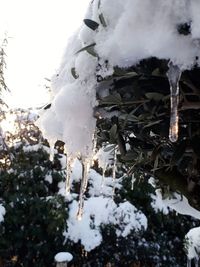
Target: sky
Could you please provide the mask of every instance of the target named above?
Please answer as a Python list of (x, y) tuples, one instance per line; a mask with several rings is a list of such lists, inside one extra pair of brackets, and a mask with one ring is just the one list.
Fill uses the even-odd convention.
[(45, 78), (50, 79), (58, 67), (67, 44), (68, 38), (78, 29), (81, 24), (89, 2), (89, 0), (0, 0), (1, 11), (0, 18), (0, 29), (1, 39), (6, 34), (8, 40), (8, 44), (6, 50), (6, 59), (7, 67), (5, 75), (6, 81), (8, 86), (11, 91), (6, 97), (6, 102), (12, 107), (20, 107), (24, 108), (33, 107), (38, 107), (48, 102), (48, 94), (45, 85), (49, 85)]

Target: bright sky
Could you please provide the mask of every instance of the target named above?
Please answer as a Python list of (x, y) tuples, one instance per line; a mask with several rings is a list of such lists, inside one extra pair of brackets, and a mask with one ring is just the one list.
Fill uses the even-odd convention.
[(6, 80), (7, 84), (11, 91), (11, 95), (6, 100), (10, 106), (21, 107), (40, 106), (48, 101), (47, 95), (44, 88), (45, 78), (50, 78), (55, 72), (59, 65), (60, 60), (67, 43), (68, 38), (72, 35), (81, 24), (89, 2), (89, 0), (0, 0), (1, 13), (0, 16), (0, 34), (7, 32), (8, 38), (7, 56), (6, 60), (7, 64)]

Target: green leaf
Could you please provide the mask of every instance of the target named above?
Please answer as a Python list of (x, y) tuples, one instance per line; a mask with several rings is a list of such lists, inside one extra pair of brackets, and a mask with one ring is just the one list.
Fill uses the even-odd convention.
[(158, 102), (159, 101), (163, 99), (164, 95), (160, 93), (154, 92), (148, 92), (150, 93), (146, 93), (145, 95), (147, 98), (148, 99), (153, 100)]
[(83, 20), (85, 24), (85, 25), (94, 31), (99, 27), (99, 24), (96, 22), (90, 19), (85, 19)]
[(130, 162), (128, 161), (132, 162), (137, 159), (137, 153), (135, 152), (130, 152), (126, 153), (126, 154), (121, 156), (121, 160), (126, 162)]
[(114, 150), (114, 149), (116, 145), (112, 144), (107, 146), (102, 150), (105, 152), (109, 152), (113, 150)]
[(161, 77), (165, 77), (165, 75), (161, 73), (159, 68), (157, 68), (153, 70), (152, 75), (152, 76)]
[(71, 73), (74, 78), (77, 79), (79, 78), (79, 76), (76, 72), (75, 67), (74, 67), (72, 68), (71, 69)]
[(99, 0), (98, 5), (98, 10), (100, 8), (101, 4), (101, 0)]
[(95, 57), (98, 57), (98, 55), (94, 49), (94, 47), (89, 47), (86, 51), (91, 55)]
[(95, 46), (96, 44), (97, 43), (93, 43), (91, 44), (86, 46), (77, 51), (76, 54), (77, 54), (83, 51), (88, 51), (88, 49)]
[(133, 71), (131, 73), (129, 70), (129, 72), (125, 69), (117, 67), (114, 67), (114, 71), (113, 75), (115, 76), (124, 77), (134, 77), (139, 75), (137, 73)]
[(52, 103), (48, 104), (42, 109), (46, 110), (50, 108), (51, 106), (51, 104)]
[(116, 105), (114, 104), (119, 105), (123, 102), (122, 101), (120, 94), (117, 93), (112, 95), (107, 96), (100, 100), (100, 105), (104, 104), (105, 106), (105, 104), (108, 105)]
[(107, 26), (106, 22), (102, 13), (99, 15), (99, 17), (100, 23), (104, 26), (102, 27), (107, 27)]
[(117, 139), (117, 129), (118, 131), (117, 127), (118, 128), (116, 124), (114, 124), (111, 128), (109, 133), (110, 137), (110, 141), (111, 143), (115, 143)]

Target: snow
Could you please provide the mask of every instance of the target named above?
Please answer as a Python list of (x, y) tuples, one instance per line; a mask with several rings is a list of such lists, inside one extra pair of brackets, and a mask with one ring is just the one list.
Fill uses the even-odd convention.
[[(195, 39), (200, 37), (199, 30), (199, 23), (200, 19), (196, 9), (198, 4), (196, 0), (189, 1), (171, 0), (168, 1), (162, 0), (157, 1), (147, 0), (142, 1), (136, 0), (117, 1), (103, 0), (101, 3), (101, 10), (108, 25), (107, 29), (101, 28), (95, 37), (95, 41), (97, 44), (97, 52), (101, 58), (109, 59), (109, 61), (112, 65), (127, 66), (134, 65), (142, 59), (154, 56), (158, 58), (162, 58), (169, 59), (176, 64), (180, 65), (184, 68), (191, 67), (195, 60), (195, 56), (199, 54), (198, 47), (194, 42)], [(191, 21), (192, 35), (188, 36), (180, 35), (177, 30), (177, 25)], [(97, 20), (97, 13), (94, 6), (92, 19)]]
[(102, 240), (102, 237), (100, 229), (100, 225), (109, 225), (109, 224), (117, 226), (116, 235), (125, 237), (129, 235), (133, 230), (137, 231), (147, 228), (147, 221), (146, 217), (142, 212), (138, 212), (134, 206), (128, 202), (120, 203), (122, 204), (117, 205), (112, 198), (101, 196), (96, 197), (91, 197), (85, 201), (83, 217), (80, 221), (76, 219), (76, 215), (78, 206), (78, 202), (74, 200), (70, 205), (69, 212), (69, 217), (67, 223), (68, 229), (65, 233), (65, 237), (76, 242), (80, 241), (86, 251), (90, 251), (101, 244)]
[[(76, 242), (80, 241), (86, 251), (90, 251), (101, 244), (102, 240), (101, 230), (101, 226), (108, 225), (116, 226), (116, 235), (126, 237), (133, 231), (139, 231), (147, 228), (147, 219), (145, 215), (134, 207), (131, 203), (127, 201), (117, 204), (112, 197), (113, 195), (113, 189), (114, 183), (112, 177), (105, 177), (105, 181), (102, 189), (102, 176), (92, 169), (91, 169), (89, 173), (88, 198), (84, 197), (84, 203), (83, 214), (81, 220), (77, 220), (78, 201), (77, 194), (71, 194), (70, 196), (66, 196), (66, 200), (69, 204), (69, 217), (67, 221), (67, 230), (64, 234), (66, 238), (71, 240), (76, 243)], [(78, 181), (74, 174), (76, 173), (79, 177), (80, 170), (80, 166), (77, 161), (73, 167), (71, 181), (72, 185)], [(119, 181), (120, 179), (115, 180), (115, 188), (121, 188)], [(60, 184), (60, 186), (64, 186), (64, 184)], [(62, 194), (62, 189), (59, 190)]]
[(191, 206), (190, 205), (187, 199), (184, 195), (179, 194), (175, 192), (171, 193), (173, 194), (168, 197), (164, 198), (163, 197), (160, 189), (157, 189), (156, 192), (156, 196), (154, 196), (152, 195), (153, 200), (152, 204), (153, 208), (157, 211), (161, 211), (165, 214), (168, 214), (170, 208), (176, 211), (180, 214), (184, 215), (188, 215), (197, 219), (200, 219), (200, 211), (199, 211), (195, 209)]
[(191, 259), (195, 258), (199, 258), (200, 252), (200, 227), (196, 227), (194, 228), (193, 228), (187, 233), (185, 237), (186, 241), (185, 247), (187, 251), (188, 258)]
[(70, 262), (73, 258), (72, 254), (71, 254), (68, 252), (60, 252), (56, 254), (55, 257), (55, 261), (58, 262)]
[[(96, 120), (93, 115), (96, 103), (96, 93), (103, 94), (108, 91), (98, 87), (96, 75), (104, 77), (112, 75), (114, 66), (127, 67), (135, 65), (143, 59), (151, 57), (168, 60), (181, 71), (192, 68), (196, 64), (200, 67), (200, 18), (199, 14), (200, 4), (199, 0), (123, 0), (95, 0), (90, 3), (86, 16), (87, 19), (91, 19), (99, 23), (98, 29), (93, 31), (83, 23), (80, 28), (71, 38), (62, 59), (60, 68), (52, 79), (51, 94), (51, 108), (42, 111), (38, 124), (40, 128), (52, 147), (56, 140), (62, 140), (65, 144), (67, 156), (73, 159), (78, 158), (84, 161), (91, 161), (94, 155), (94, 139)], [(106, 177), (105, 188), (101, 188), (100, 177), (90, 170), (89, 177), (89, 190), (91, 197), (85, 200), (83, 217), (81, 221), (76, 221), (76, 214), (78, 206), (76, 195), (69, 197), (71, 201), (69, 213), (68, 230), (65, 234), (66, 237), (76, 242), (80, 240), (85, 249), (90, 251), (101, 243), (102, 237), (99, 230), (101, 224), (108, 223), (119, 225), (117, 235), (127, 236), (131, 230), (145, 228), (147, 224), (146, 217), (128, 202), (117, 205), (111, 197), (110, 192), (113, 185), (110, 179)], [(190, 215), (199, 219), (200, 213), (191, 207), (185, 197), (175, 193), (170, 197), (163, 199), (161, 192), (157, 190), (157, 196), (153, 204), (156, 209), (168, 214), (168, 207), (175, 209), (178, 213)], [(110, 163), (109, 154), (104, 154), (102, 149), (97, 156), (103, 171)], [(190, 33), (186, 35), (178, 33), (178, 27), (186, 23), (190, 26)], [(98, 57), (90, 54), (86, 51), (79, 50), (94, 43), (93, 48)], [(72, 172), (72, 182), (81, 179), (80, 169)], [(106, 25), (100, 22), (99, 15), (103, 15)], [(97, 188), (102, 194), (98, 194)]]
[[(96, 86), (97, 88), (96, 72), (104, 77), (112, 75), (114, 66), (126, 67), (134, 65), (144, 58), (155, 57), (162, 59), (169, 59), (174, 65), (178, 65), (181, 70), (191, 68), (196, 62), (196, 58), (200, 55), (199, 42), (200, 32), (199, 28), (200, 18), (198, 11), (199, 5), (199, 1), (195, 0), (171, 0), (167, 1), (163, 0), (146, 0), (142, 1), (136, 0), (126, 0), (122, 2), (118, 0), (94, 0), (90, 4), (85, 17), (93, 20), (100, 24), (98, 28), (95, 32), (83, 24), (71, 38), (62, 59), (60, 68), (54, 76), (52, 80), (51, 93), (51, 107), (43, 112), (38, 123), (44, 135), (52, 145), (58, 139), (65, 142), (67, 154), (73, 158), (79, 157), (90, 158), (93, 156), (93, 138), (96, 121), (93, 115), (93, 109), (96, 104)], [(178, 26), (185, 23), (190, 24), (191, 34), (185, 35), (178, 33)], [(94, 48), (99, 58), (93, 56), (85, 51), (78, 52), (81, 48), (92, 44), (96, 44)], [(99, 19), (99, 14), (103, 15), (106, 25), (102, 25)], [(73, 77), (72, 72), (72, 68), (75, 72), (77, 77)], [(99, 63), (101, 67), (97, 68)]]
[(4, 220), (4, 218), (6, 211), (2, 204), (0, 204), (0, 222), (3, 222)]

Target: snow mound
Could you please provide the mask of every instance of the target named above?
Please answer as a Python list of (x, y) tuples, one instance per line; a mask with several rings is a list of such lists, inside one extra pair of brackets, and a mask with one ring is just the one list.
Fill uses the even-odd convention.
[(145, 215), (137, 210), (131, 203), (127, 202), (122, 203), (118, 205), (114, 202), (112, 198), (101, 196), (96, 197), (91, 197), (85, 201), (84, 210), (83, 216), (81, 221), (77, 220), (76, 216), (78, 205), (77, 201), (73, 201), (70, 206), (69, 213), (69, 217), (67, 222), (68, 226), (68, 230), (65, 233), (65, 237), (76, 242), (80, 240), (86, 251), (90, 251), (101, 244), (102, 240), (102, 237), (100, 229), (101, 225), (113, 225), (118, 226), (116, 231), (116, 235), (125, 237), (133, 231), (138, 231), (147, 228), (147, 219)]
[(56, 254), (55, 257), (55, 261), (58, 262), (70, 262), (73, 258), (72, 254), (71, 254), (67, 252), (60, 252)]

